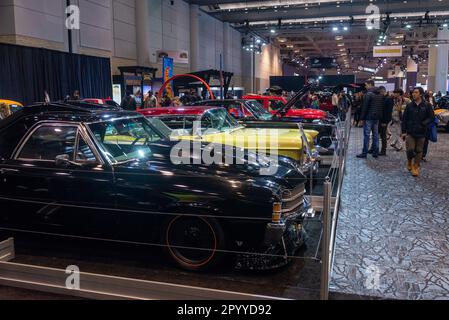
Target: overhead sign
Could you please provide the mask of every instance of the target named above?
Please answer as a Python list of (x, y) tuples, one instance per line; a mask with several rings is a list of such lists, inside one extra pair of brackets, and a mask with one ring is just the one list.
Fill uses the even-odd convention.
[(173, 51), (167, 50), (160, 50), (157, 52), (159, 61), (163, 61), (162, 60), (167, 57), (172, 58), (174, 63), (179, 64), (188, 64), (189, 62), (189, 56), (188, 51), (184, 50)]
[(332, 58), (312, 58), (310, 59), (311, 63), (311, 68), (317, 68), (328, 69), (337, 68), (338, 65), (337, 60), (338, 59)]
[(401, 46), (376, 46), (374, 47), (373, 48), (373, 57), (402, 57), (403, 55), (403, 47)]

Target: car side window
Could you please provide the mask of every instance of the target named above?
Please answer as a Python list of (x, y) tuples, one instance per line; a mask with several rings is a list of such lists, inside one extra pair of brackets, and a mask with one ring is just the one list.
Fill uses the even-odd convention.
[(55, 160), (57, 156), (66, 155), (68, 156), (70, 160), (73, 160), (77, 131), (77, 126), (66, 126), (44, 125), (35, 130), (25, 143), (18, 157), (20, 159), (40, 160), (53, 161)]
[(82, 136), (79, 136), (77, 152), (76, 153), (76, 159), (75, 161), (79, 163), (90, 162), (95, 162), (98, 160), (97, 159), (89, 145), (87, 143)]

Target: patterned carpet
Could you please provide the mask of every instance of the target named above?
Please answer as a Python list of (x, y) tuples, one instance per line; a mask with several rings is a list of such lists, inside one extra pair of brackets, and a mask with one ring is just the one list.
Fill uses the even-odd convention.
[(389, 149), (389, 156), (375, 160), (370, 156), (366, 161), (354, 158), (362, 149), (363, 134), (361, 129), (355, 128), (352, 133), (348, 155), (347, 170), (342, 193), (342, 206), (338, 223), (335, 260), (331, 282), (331, 291), (344, 294), (378, 297), (389, 299), (449, 299), (449, 134), (440, 133), (439, 142), (430, 146), (429, 162), (423, 165), (422, 176), (417, 179), (412, 177), (405, 168), (405, 152), (397, 152)]

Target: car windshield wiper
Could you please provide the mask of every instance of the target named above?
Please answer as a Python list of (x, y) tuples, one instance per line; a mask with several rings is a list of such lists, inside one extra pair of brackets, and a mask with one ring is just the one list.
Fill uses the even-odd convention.
[(238, 126), (231, 128), (229, 131), (229, 133), (233, 133), (233, 132), (246, 128), (243, 126)]
[(138, 158), (134, 158), (130, 159), (118, 162), (112, 165), (122, 165), (134, 162), (140, 162), (140, 159)]

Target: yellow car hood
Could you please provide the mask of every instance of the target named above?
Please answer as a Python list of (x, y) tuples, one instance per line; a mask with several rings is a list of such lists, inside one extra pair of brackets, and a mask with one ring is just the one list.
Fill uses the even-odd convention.
[(434, 111), (435, 115), (438, 115), (444, 113), (449, 112), (449, 110), (447, 109), (438, 109)]
[[(213, 143), (217, 143), (225, 145), (230, 145), (254, 151), (262, 151), (277, 150), (279, 155), (287, 156), (297, 160), (302, 158), (302, 152), (303, 147), (301, 135), (299, 129), (275, 129), (253, 128), (238, 128), (236, 129), (217, 133), (205, 134), (201, 136), (174, 136), (173, 139), (178, 140), (192, 140)], [(314, 149), (314, 142), (319, 133), (313, 130), (304, 130), (307, 139), (310, 147)]]

